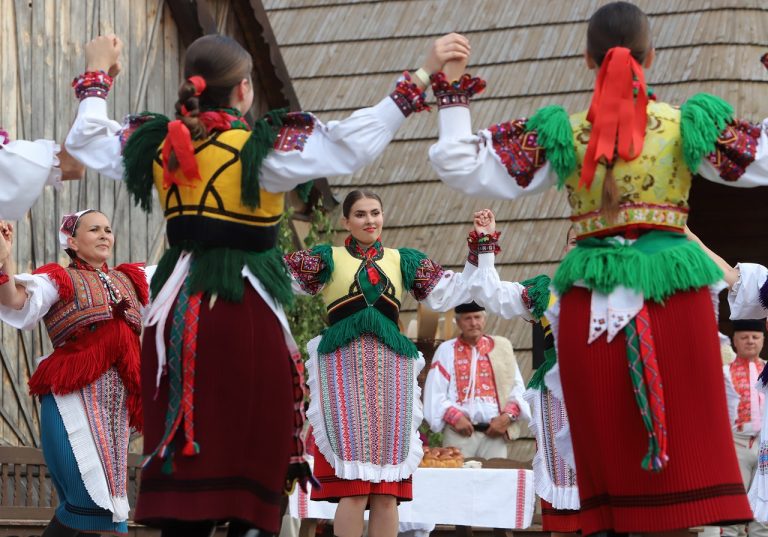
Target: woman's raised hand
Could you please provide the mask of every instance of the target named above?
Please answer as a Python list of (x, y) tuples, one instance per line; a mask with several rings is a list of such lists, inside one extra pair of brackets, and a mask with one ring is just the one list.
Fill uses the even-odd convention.
[(122, 41), (114, 34), (99, 36), (88, 42), (85, 47), (86, 65), (86, 71), (104, 71), (114, 78), (121, 71), (121, 62), (120, 58), (123, 45)]
[(495, 214), (489, 209), (483, 209), (474, 213), (474, 231), (479, 234), (490, 235), (496, 232)]
[(429, 75), (433, 74), (441, 70), (446, 63), (451, 61), (462, 62), (465, 67), (470, 56), (471, 48), (469, 42), (464, 36), (456, 33), (451, 33), (437, 39), (431, 44), (422, 67)]

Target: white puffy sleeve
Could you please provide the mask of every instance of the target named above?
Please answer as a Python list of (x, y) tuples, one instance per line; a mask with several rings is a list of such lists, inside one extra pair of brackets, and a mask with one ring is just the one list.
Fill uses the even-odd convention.
[(462, 272), (440, 269), (439, 273), (431, 270), (432, 266), (438, 266), (429, 260), (424, 260), (420, 268), (424, 281), (429, 282), (431, 278), (433, 283), (431, 287), (425, 286), (430, 292), (425, 293), (421, 290), (414, 289), (413, 293), (417, 300), (421, 301), (429, 308), (435, 311), (448, 311), (457, 306), (471, 301), (471, 296), (469, 291), (468, 282), (477, 268), (467, 261)]
[(499, 124), (473, 135), (469, 106), (451, 106), (439, 110), (439, 140), (429, 149), (429, 158), (434, 171), (445, 184), (468, 195), (510, 199), (540, 192), (556, 184), (556, 176), (549, 163), (540, 158), (542, 148), (536, 148), (529, 154), (519, 157), (523, 139), (532, 135), (524, 132), (524, 122), (516, 121)]
[(728, 299), (731, 312), (730, 318), (734, 320), (739, 319), (757, 319), (766, 317), (768, 313), (768, 269), (762, 265), (751, 263), (739, 263), (736, 267), (739, 273), (739, 277), (728, 294)]
[(451, 414), (459, 411), (454, 405), (451, 396), (451, 380), (453, 373), (453, 339), (442, 343), (436, 350), (425, 382), (424, 395), (424, 416), (431, 429), (435, 432), (441, 432), (446, 424), (446, 413)]
[(108, 117), (106, 100), (99, 97), (87, 97), (80, 102), (75, 120), (66, 138), (65, 145), (68, 152), (85, 166), (101, 174), (116, 180), (122, 179), (123, 175), (122, 147), (119, 135), (124, 126)]
[(527, 298), (526, 288), (518, 282), (509, 282), (501, 280), (495, 268), (495, 253), (480, 253), (478, 257), (478, 267), (469, 282), (469, 290), (473, 299), (492, 313), (506, 319), (520, 317), (528, 321), (533, 321), (534, 319), (530, 311), (530, 304)]
[(22, 309), (16, 310), (0, 305), (0, 320), (17, 329), (30, 330), (36, 327), (37, 323), (45, 316), (53, 304), (59, 300), (59, 294), (56, 287), (46, 274), (19, 274), (15, 276), (16, 283), (26, 287), (27, 299)]
[(29, 141), (17, 140), (0, 146), (0, 219), (15, 220), (22, 218), (35, 202), (46, 185), (52, 185), (58, 187), (61, 183), (61, 172), (58, 167), (59, 163), (57, 155), (60, 149), (59, 145), (49, 140), (37, 140), (33, 142)]

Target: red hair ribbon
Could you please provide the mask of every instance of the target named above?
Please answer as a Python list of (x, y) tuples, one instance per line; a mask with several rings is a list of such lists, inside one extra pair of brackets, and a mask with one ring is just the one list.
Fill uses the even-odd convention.
[[(180, 119), (168, 123), (168, 133), (162, 150), (164, 186), (166, 190), (173, 184), (185, 186), (191, 186), (194, 180), (201, 180), (190, 133), (185, 124)], [(171, 150), (173, 150), (179, 165), (179, 169), (171, 171), (168, 167)], [(178, 175), (180, 170), (184, 177)]]
[[(615, 150), (624, 161), (630, 161), (639, 156), (643, 148), (647, 118), (647, 90), (642, 67), (632, 56), (629, 49), (622, 47), (614, 47), (609, 50), (601, 66), (587, 117), (592, 125), (592, 129), (583, 164), (579, 187), (590, 188), (598, 162), (603, 158), (609, 163), (613, 161)], [(638, 90), (636, 97), (633, 90), (636, 85)]]
[(206, 88), (206, 82), (204, 78), (200, 76), (196, 75), (188, 78), (187, 80), (194, 86), (195, 90), (194, 96), (200, 96)]

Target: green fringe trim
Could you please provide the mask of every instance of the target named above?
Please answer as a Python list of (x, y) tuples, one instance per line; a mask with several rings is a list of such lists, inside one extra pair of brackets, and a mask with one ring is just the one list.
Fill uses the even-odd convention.
[(620, 285), (642, 293), (645, 299), (660, 303), (676, 292), (708, 286), (722, 279), (723, 273), (699, 246), (680, 233), (653, 230), (630, 245), (620, 244), (617, 240), (592, 238), (582, 240), (575, 249), (568, 253), (558, 268), (553, 281), (555, 289), (562, 297), (578, 280), (583, 280), (590, 289), (607, 294)]
[(705, 93), (700, 93), (691, 97), (680, 107), (681, 113), (681, 133), (684, 159), (690, 171), (695, 173), (699, 166), (702, 158), (715, 150), (715, 145), (719, 136), (733, 117), (733, 109), (731, 105), (721, 98)]
[(326, 243), (322, 243), (311, 248), (310, 252), (311, 254), (320, 256), (325, 266), (324, 270), (318, 275), (318, 279), (322, 284), (326, 284), (331, 280), (334, 269), (334, 265), (332, 245)]
[(551, 281), (549, 276), (542, 274), (521, 282), (521, 285), (526, 288), (528, 296), (532, 303), (531, 312), (536, 319), (540, 319), (549, 306), (550, 294), (549, 288)]
[(200, 292), (210, 295), (215, 294), (221, 299), (233, 302), (241, 302), (244, 294), (245, 281), (242, 275), (243, 266), (247, 266), (276, 301), (286, 307), (293, 305), (294, 296), (291, 287), (291, 280), (284, 263), (281, 251), (275, 248), (261, 252), (254, 252), (225, 248), (214, 248), (204, 249), (191, 244), (169, 248), (164, 254), (152, 279), (151, 286), (153, 297), (157, 294), (169, 277), (182, 251), (193, 251), (193, 260), (190, 272), (190, 294)]
[(403, 286), (406, 291), (411, 291), (415, 280), (416, 274), (422, 260), (427, 258), (427, 255), (418, 250), (410, 248), (401, 248), (397, 250), (400, 252), (400, 265), (403, 281)]
[(547, 389), (544, 379), (546, 373), (552, 369), (557, 362), (557, 357), (555, 347), (551, 347), (544, 350), (544, 361), (538, 369), (533, 374), (526, 388), (542, 390)]
[(318, 347), (318, 354), (329, 354), (341, 347), (360, 337), (361, 334), (368, 333), (375, 335), (382, 343), (399, 355), (414, 359), (418, 358), (418, 351), (414, 343), (401, 334), (396, 324), (374, 307), (368, 307), (328, 327), (323, 331), (321, 340)]
[(567, 178), (576, 170), (577, 164), (576, 152), (573, 139), (573, 132), (568, 114), (562, 106), (552, 105), (539, 109), (527, 122), (525, 128), (526, 132), (536, 131), (538, 143), (545, 149), (547, 160), (552, 166), (558, 176), (558, 189), (562, 188)]
[(302, 183), (302, 184), (298, 185), (295, 189), (300, 200), (305, 203), (309, 202), (312, 189), (314, 185), (314, 180)]
[(151, 212), (152, 198), (152, 191), (154, 184), (153, 162), (158, 149), (167, 135), (169, 119), (164, 115), (146, 113), (142, 115), (153, 117), (137, 128), (130, 136), (123, 150), (124, 178), (128, 192), (132, 195), (135, 204), (141, 207), (147, 213)]
[(260, 203), (260, 185), (259, 178), (262, 162), (272, 150), (279, 131), (282, 126), (286, 113), (286, 109), (278, 109), (269, 112), (255, 123), (250, 136), (239, 152), (242, 167), (241, 190), (241, 201), (243, 205), (252, 209), (259, 207)]

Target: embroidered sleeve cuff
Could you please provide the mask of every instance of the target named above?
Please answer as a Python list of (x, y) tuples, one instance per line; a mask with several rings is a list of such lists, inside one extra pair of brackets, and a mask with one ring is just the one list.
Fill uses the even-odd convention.
[(395, 89), (390, 96), (405, 117), (407, 117), (413, 113), (431, 109), (426, 103), (426, 94), (421, 90), (417, 86), (412, 80), (408, 72), (404, 72), (402, 77), (398, 82)]
[(453, 426), (457, 424), (460, 419), (463, 415), (463, 414), (458, 408), (454, 407), (450, 407), (444, 414), (443, 419), (447, 424)]
[(472, 230), (469, 234), (467, 240), (469, 251), (467, 261), (475, 266), (478, 266), (478, 256), (481, 254), (493, 253), (494, 254), (500, 252), (500, 247), (498, 244), (498, 240), (500, 236), (500, 232), (495, 232), (491, 235), (479, 234)]
[(449, 82), (442, 71), (432, 75), (431, 79), (432, 83), (432, 88), (437, 101), (438, 109), (453, 107), (458, 106), (468, 107), (471, 98), (483, 92), (486, 86), (485, 81), (477, 77), (473, 78), (468, 74), (464, 74), (458, 81)]
[(98, 97), (102, 99), (106, 99), (113, 82), (113, 79), (105, 71), (88, 71), (75, 78), (72, 83), (75, 93), (77, 99), (81, 101), (88, 97)]
[(9, 276), (0, 268), (0, 285), (3, 285), (9, 282), (10, 280)]

